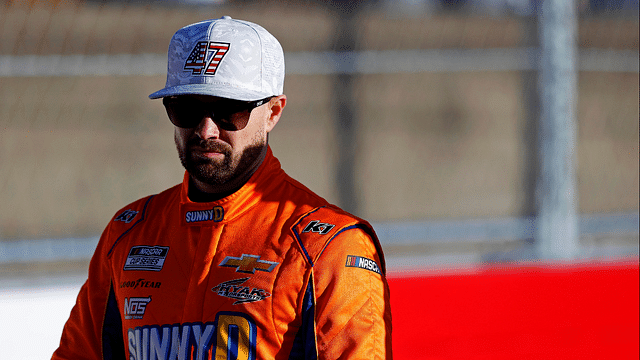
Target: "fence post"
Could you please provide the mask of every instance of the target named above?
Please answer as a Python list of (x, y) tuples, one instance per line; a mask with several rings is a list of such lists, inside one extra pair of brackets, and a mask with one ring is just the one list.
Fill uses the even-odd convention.
[(359, 215), (359, 205), (358, 186), (356, 186), (356, 170), (358, 142), (357, 134), (358, 120), (358, 113), (354, 93), (354, 88), (357, 75), (355, 71), (356, 67), (357, 30), (356, 21), (360, 6), (367, 3), (364, 1), (341, 1), (335, 0), (330, 3), (336, 17), (335, 33), (332, 46), (336, 61), (336, 72), (332, 91), (335, 108), (335, 123), (337, 155), (336, 184), (340, 206), (347, 211)]
[(540, 119), (538, 136), (539, 152), (539, 176), (536, 187), (537, 197), (537, 211), (536, 246), (540, 257), (546, 259), (574, 259), (578, 254), (577, 204), (578, 200), (576, 182), (576, 127), (577, 77), (576, 61), (577, 51), (575, 1), (569, 0), (546, 0), (541, 2), (541, 9), (539, 13), (539, 33), (541, 58), (539, 64), (540, 102)]

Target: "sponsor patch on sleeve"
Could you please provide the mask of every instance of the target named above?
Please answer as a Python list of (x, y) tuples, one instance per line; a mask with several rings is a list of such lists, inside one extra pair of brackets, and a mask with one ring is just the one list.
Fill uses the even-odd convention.
[(121, 221), (126, 223), (130, 223), (137, 215), (140, 212), (129, 209), (128, 209), (119, 214), (114, 220), (115, 221)]
[(373, 260), (363, 257), (352, 255), (347, 255), (345, 267), (354, 267), (363, 269), (371, 271), (381, 275), (380, 269), (377, 263)]
[(311, 232), (317, 233), (323, 235), (325, 235), (329, 233), (335, 226), (334, 224), (324, 223), (321, 222), (317, 220), (314, 220), (309, 222), (302, 232), (304, 233)]

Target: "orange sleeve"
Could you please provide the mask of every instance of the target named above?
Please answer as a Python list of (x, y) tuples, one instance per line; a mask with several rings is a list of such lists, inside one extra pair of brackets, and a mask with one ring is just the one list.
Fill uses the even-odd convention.
[(383, 254), (374, 245), (374, 240), (364, 231), (357, 227), (352, 227), (337, 234), (321, 253), (313, 267), (314, 294), (316, 299), (315, 309), (316, 333), (316, 343), (319, 359), (391, 359), (391, 312), (389, 302), (389, 289), (384, 274)]
[(90, 264), (88, 278), (80, 290), (75, 305), (72, 309), (69, 318), (64, 326), (59, 346), (52, 356), (53, 360), (71, 359), (75, 360), (82, 359), (102, 360), (124, 358), (124, 344), (122, 340), (122, 329), (121, 322), (111, 283), (111, 274), (107, 256), (109, 249), (109, 226), (102, 235)]

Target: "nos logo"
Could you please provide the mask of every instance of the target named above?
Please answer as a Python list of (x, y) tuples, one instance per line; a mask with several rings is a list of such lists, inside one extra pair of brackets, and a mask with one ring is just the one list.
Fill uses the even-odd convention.
[(146, 311), (146, 307), (151, 300), (151, 296), (146, 297), (137, 297), (125, 298), (124, 307), (124, 311), (125, 319), (129, 320), (130, 319), (142, 319)]
[(185, 62), (184, 67), (184, 71), (191, 70), (193, 75), (215, 75), (218, 67), (220, 63), (226, 54), (230, 47), (229, 43), (216, 42), (210, 41), (201, 41), (196, 44)]

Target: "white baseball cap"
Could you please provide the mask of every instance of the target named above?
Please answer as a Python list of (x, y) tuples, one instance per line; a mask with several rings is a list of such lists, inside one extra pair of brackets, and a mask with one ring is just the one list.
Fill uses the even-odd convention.
[(168, 51), (168, 67), (166, 84), (164, 88), (148, 96), (154, 99), (170, 96), (192, 94), (213, 96), (246, 101), (252, 101), (283, 94), (284, 73), (284, 56), (282, 48), (278, 40), (261, 26), (247, 21), (237, 20), (225, 16), (219, 19), (209, 20), (186, 26), (176, 32), (171, 40)]

